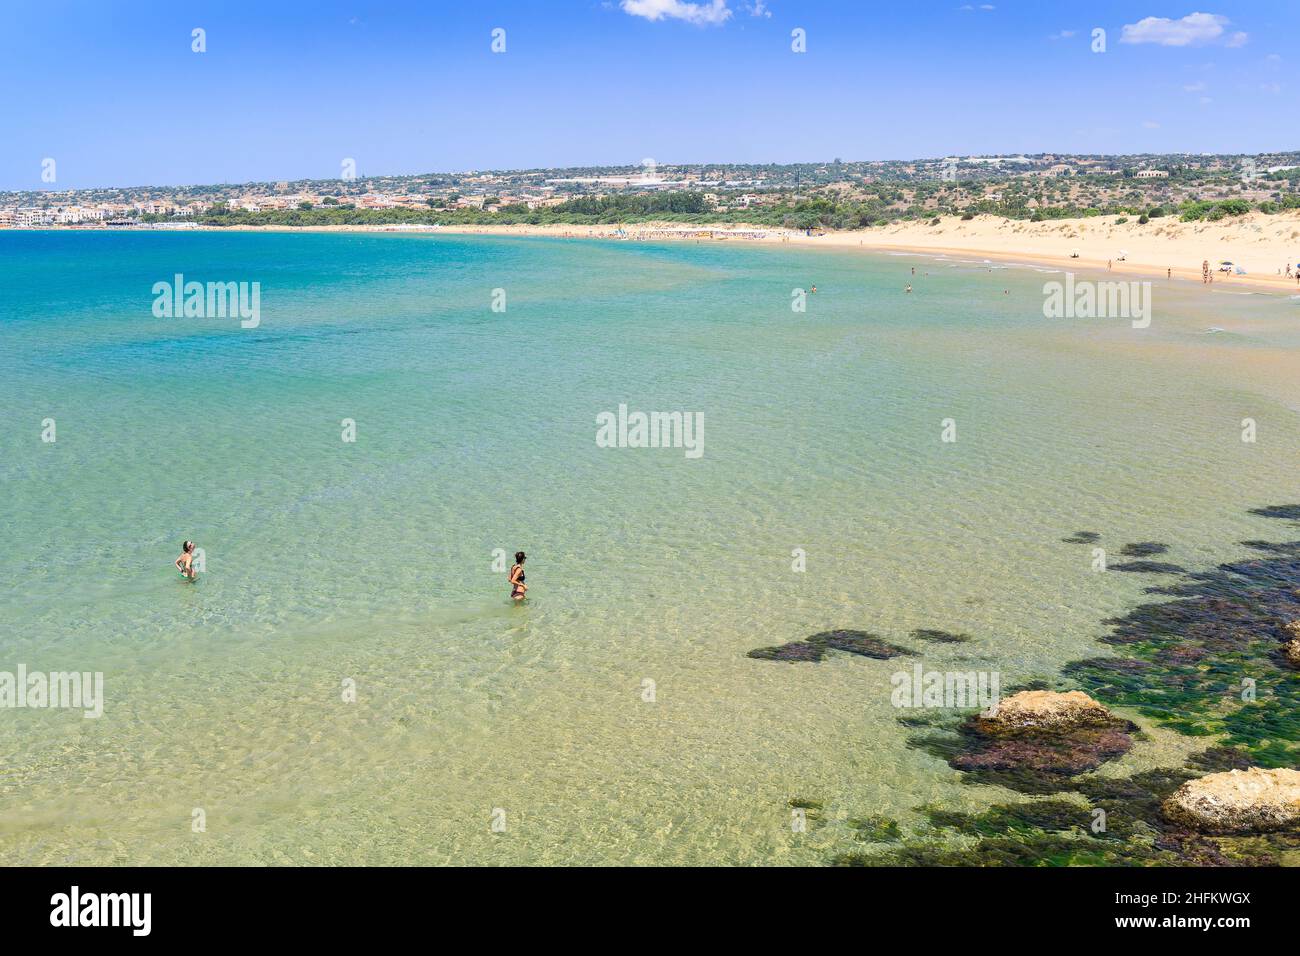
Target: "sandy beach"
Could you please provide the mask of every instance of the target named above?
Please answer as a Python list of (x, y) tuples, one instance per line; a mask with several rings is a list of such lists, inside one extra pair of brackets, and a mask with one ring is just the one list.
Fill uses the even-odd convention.
[[(856, 231), (835, 231), (811, 235), (796, 231), (739, 225), (700, 227), (671, 223), (650, 223), (631, 226), (447, 226), (439, 230), (453, 233), (584, 237), (649, 241), (673, 239), (751, 241), (795, 244), (812, 247), (853, 248), (967, 257), (975, 256), (1001, 262), (1020, 262), (1090, 270), (1109, 269), (1118, 273), (1156, 277), (1172, 276), (1201, 282), (1202, 262), (1209, 260), (1217, 284), (1300, 292), (1294, 272), (1300, 260), (1300, 215), (1252, 214), (1216, 223), (1178, 221), (1174, 216), (1139, 225), (1134, 217), (1119, 225), (1115, 216), (1032, 222), (983, 215), (967, 221), (948, 216), (935, 225), (913, 222)], [(1216, 271), (1224, 259), (1246, 270), (1245, 276)], [(1284, 277), (1286, 263), (1291, 262), (1293, 277)]]
[[(1209, 260), (1216, 284), (1300, 292), (1294, 273), (1300, 260), (1300, 214), (1271, 215), (1255, 213), (1221, 222), (1181, 222), (1175, 217), (1159, 218), (1140, 226), (1135, 218), (1119, 225), (1113, 216), (1036, 222), (982, 216), (970, 221), (948, 218), (933, 226), (915, 222), (857, 233), (842, 233), (824, 237), (830, 244), (967, 256), (975, 255), (999, 261), (1048, 264), (1066, 268), (1097, 269), (1164, 278), (1171, 269), (1173, 277), (1201, 281), (1202, 262)], [(1224, 259), (1245, 270), (1245, 276), (1216, 271)], [(1292, 278), (1284, 276), (1288, 261), (1292, 267)]]
[[(1202, 282), (1202, 262), (1209, 261), (1216, 285), (1300, 292), (1294, 273), (1300, 258), (1300, 213), (1270, 215), (1255, 213), (1214, 222), (1182, 222), (1172, 215), (1140, 226), (1135, 217), (1122, 224), (1113, 216), (1031, 222), (983, 215), (969, 221), (947, 216), (934, 225), (918, 221), (854, 231), (833, 231), (810, 235), (793, 230), (744, 224), (698, 225), (662, 221), (629, 225), (452, 225), (415, 229), (408, 226), (331, 226), (288, 228), (279, 226), (189, 227), (262, 231), (365, 232), (433, 232), (453, 234), (606, 239), (616, 241), (730, 241), (795, 244), (807, 247), (856, 248), (1027, 263), (1159, 278), (1168, 276)], [(1224, 260), (1234, 263), (1233, 274), (1218, 271)], [(1284, 276), (1287, 262), (1292, 266), (1292, 278)], [(1244, 275), (1235, 274), (1235, 266), (1246, 270)]]

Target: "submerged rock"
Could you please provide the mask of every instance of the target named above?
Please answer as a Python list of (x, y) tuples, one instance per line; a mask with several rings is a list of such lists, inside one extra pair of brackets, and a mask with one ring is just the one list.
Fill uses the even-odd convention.
[(820, 662), (828, 651), (836, 650), (882, 660), (913, 653), (908, 650), (889, 643), (870, 632), (838, 629), (818, 633), (801, 640), (774, 647), (760, 648), (749, 651), (747, 656), (754, 659), (767, 660)]
[(820, 662), (827, 650), (823, 647), (819, 647), (799, 641), (778, 646), (753, 649), (748, 652), (747, 656), (754, 659), (784, 661), (801, 661)]
[(1168, 551), (1168, 545), (1156, 542), (1139, 542), (1124, 545), (1120, 551), (1121, 555), (1132, 557), (1147, 557), (1162, 554)]
[(1200, 830), (1225, 833), (1260, 832), (1300, 828), (1300, 771), (1284, 768), (1269, 770), (1253, 768), (1212, 774), (1184, 783), (1163, 805), (1165, 813), (1171, 820)]
[(1108, 565), (1111, 570), (1126, 572), (1149, 573), (1161, 573), (1172, 574), (1185, 573), (1186, 568), (1170, 563), (1140, 560)]
[(1089, 544), (1097, 542), (1101, 537), (1099, 533), (1090, 531), (1076, 531), (1072, 537), (1063, 538), (1062, 541), (1066, 543)]
[(938, 643), (963, 643), (971, 640), (970, 635), (962, 633), (955, 633), (942, 630), (925, 628), (912, 630), (912, 635), (915, 639)]
[(1132, 745), (1130, 731), (1137, 728), (1121, 722), (1113, 727), (1083, 727), (1068, 731), (1032, 731), (994, 737), (971, 735), (972, 745), (967, 751), (956, 756), (950, 763), (953, 768), (964, 771), (994, 771), (1038, 779), (1024, 781), (1034, 786), (1017, 786), (1009, 780), (988, 780), (1033, 793), (1052, 789), (1043, 785), (1042, 775), (1072, 776), (1095, 769), (1103, 763), (1127, 753)]
[(813, 799), (801, 797), (793, 797), (788, 802), (788, 807), (795, 809), (801, 809), (805, 811), (808, 816), (820, 816), (824, 808), (823, 803)]
[(1300, 504), (1292, 504), (1290, 505), (1276, 505), (1250, 509), (1251, 514), (1264, 517), (1300, 521)]

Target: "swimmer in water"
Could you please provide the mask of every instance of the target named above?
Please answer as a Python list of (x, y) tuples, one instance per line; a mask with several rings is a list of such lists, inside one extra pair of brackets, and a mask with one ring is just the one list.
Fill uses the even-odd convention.
[(524, 564), (526, 557), (525, 552), (521, 551), (515, 554), (515, 565), (510, 569), (509, 580), (512, 589), (511, 596), (513, 600), (520, 601), (524, 599), (527, 589), (525, 581)]
[(817, 289), (814, 283), (811, 288), (811, 293), (815, 294), (817, 290)]
[(195, 545), (194, 541), (187, 540), (183, 543), (181, 555), (175, 560), (174, 564), (181, 576), (191, 581), (196, 581), (196, 571), (193, 565), (193, 556)]
[(905, 289), (906, 294), (907, 293), (911, 293), (912, 291), (912, 285), (908, 284)]

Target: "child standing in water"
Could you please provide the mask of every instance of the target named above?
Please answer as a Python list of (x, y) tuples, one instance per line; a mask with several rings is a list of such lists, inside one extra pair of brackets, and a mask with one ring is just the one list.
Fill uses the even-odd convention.
[(195, 543), (187, 539), (183, 544), (181, 554), (174, 563), (181, 576), (191, 581), (196, 581), (196, 571), (193, 565), (193, 553), (195, 549)]
[(512, 589), (511, 596), (514, 601), (520, 601), (524, 599), (526, 592), (525, 575), (523, 566), (526, 559), (525, 553), (521, 551), (515, 554), (515, 565), (510, 569), (509, 580)]

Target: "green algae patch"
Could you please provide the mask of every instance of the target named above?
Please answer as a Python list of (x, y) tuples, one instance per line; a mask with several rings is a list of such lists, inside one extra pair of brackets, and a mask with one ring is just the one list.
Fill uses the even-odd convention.
[(866, 842), (875, 843), (892, 843), (898, 841), (903, 837), (897, 821), (882, 815), (876, 815), (864, 818), (852, 818), (847, 821), (848, 827), (853, 830), (855, 839)]

